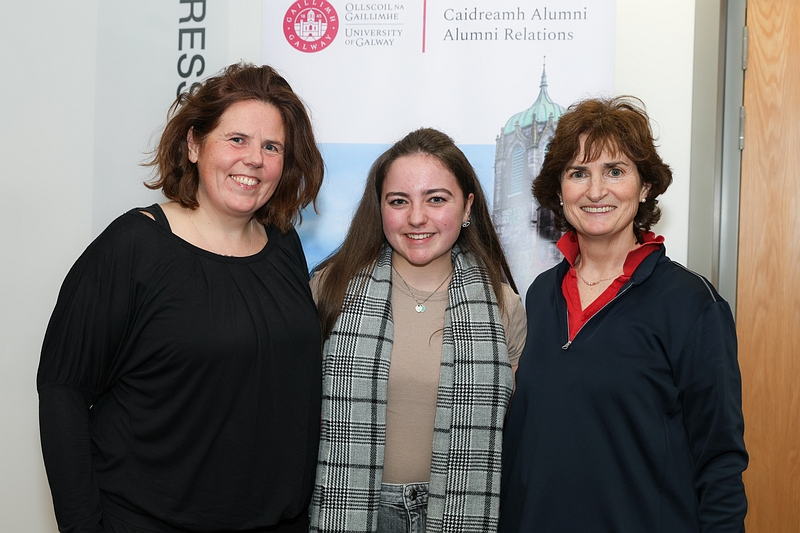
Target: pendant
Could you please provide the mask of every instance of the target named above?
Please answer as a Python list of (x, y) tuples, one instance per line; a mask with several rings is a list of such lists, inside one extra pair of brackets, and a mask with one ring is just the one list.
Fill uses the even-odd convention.
[(417, 304), (415, 307), (416, 312), (419, 313), (423, 313), (426, 309), (424, 305), (422, 304)]

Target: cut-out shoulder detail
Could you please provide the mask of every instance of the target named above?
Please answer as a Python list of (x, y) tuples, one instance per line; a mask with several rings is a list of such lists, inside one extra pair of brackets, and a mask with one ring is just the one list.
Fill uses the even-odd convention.
[(714, 290), (708, 281), (701, 275), (689, 269), (683, 265), (675, 261), (671, 261), (674, 265), (678, 266), (687, 272), (695, 276), (702, 281), (707, 290), (708, 290), (713, 301), (718, 301), (717, 297)]
[(157, 203), (150, 206), (144, 207), (138, 207), (133, 210), (132, 211), (141, 213), (152, 219), (159, 225), (166, 229), (172, 231), (168, 220), (161, 206)]

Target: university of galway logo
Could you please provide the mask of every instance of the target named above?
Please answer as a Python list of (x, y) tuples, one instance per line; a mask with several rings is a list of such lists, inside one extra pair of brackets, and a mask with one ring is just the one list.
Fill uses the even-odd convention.
[(331, 4), (324, 0), (299, 0), (289, 7), (284, 18), (284, 34), (289, 44), (299, 51), (309, 53), (317, 52), (326, 48), (332, 43), (338, 33), (339, 23), (337, 12)]

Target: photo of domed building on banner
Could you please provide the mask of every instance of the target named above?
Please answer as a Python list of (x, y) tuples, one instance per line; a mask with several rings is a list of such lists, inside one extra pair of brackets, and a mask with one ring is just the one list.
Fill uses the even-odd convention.
[(558, 263), (563, 258), (555, 244), (562, 234), (555, 228), (552, 211), (540, 207), (533, 197), (531, 189), (533, 179), (537, 176), (542, 165), (547, 145), (553, 137), (558, 120), (565, 111), (564, 107), (552, 101), (548, 93), (546, 71), (543, 67), (538, 96), (531, 107), (512, 116), (507, 122), (496, 139), (493, 211), (493, 218), (518, 289), (524, 300), (526, 290), (538, 274)]

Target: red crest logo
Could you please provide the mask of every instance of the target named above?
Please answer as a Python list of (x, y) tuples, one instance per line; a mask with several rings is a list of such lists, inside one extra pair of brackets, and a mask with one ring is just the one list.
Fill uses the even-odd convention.
[(339, 21), (335, 8), (328, 2), (324, 0), (300, 0), (291, 5), (287, 11), (284, 20), (284, 34), (288, 43), (297, 50), (308, 53), (313, 53), (327, 48), (333, 41), (338, 33)]

